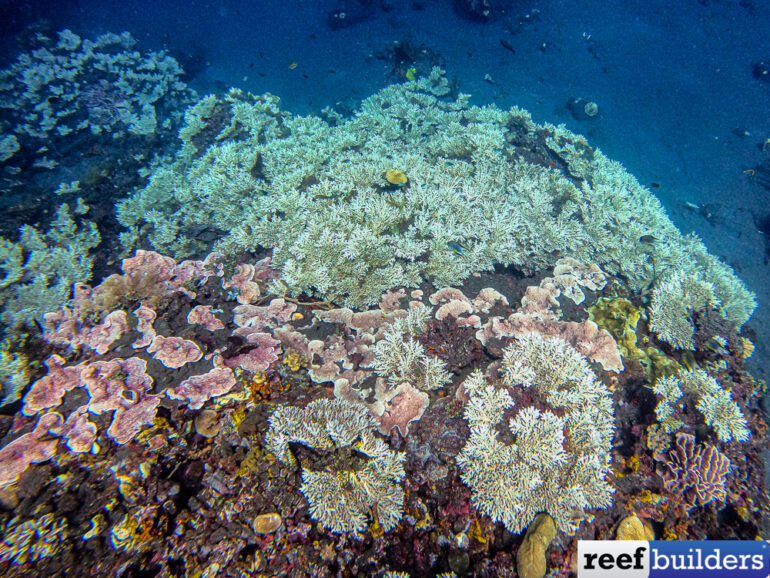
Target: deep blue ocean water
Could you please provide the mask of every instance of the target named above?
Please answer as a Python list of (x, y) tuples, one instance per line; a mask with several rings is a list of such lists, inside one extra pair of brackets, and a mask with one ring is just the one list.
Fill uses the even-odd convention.
[[(329, 105), (355, 107), (355, 103), (394, 81), (391, 63), (382, 58), (395, 43), (403, 42), (435, 52), (461, 91), (473, 95), (472, 104), (518, 105), (530, 111), (537, 122), (564, 123), (623, 165), (660, 198), (676, 225), (684, 232), (693, 231), (704, 239), (710, 251), (726, 260), (758, 296), (760, 306), (750, 326), (761, 335), (752, 369), (763, 377), (770, 328), (765, 319), (769, 302), (767, 240), (756, 225), (770, 213), (770, 191), (752, 178), (751, 170), (770, 156), (760, 148), (770, 135), (770, 79), (762, 81), (752, 76), (752, 64), (770, 58), (770, 3), (758, 1), (511, 1), (485, 22), (461, 17), (451, 0), (317, 1), (136, 2), (103, 0), (72, 2), (0, 2), (3, 63), (17, 56), (14, 36), (39, 19), (47, 19), (52, 30), (68, 28), (86, 38), (106, 32), (131, 31), (141, 51), (168, 49), (191, 74), (187, 82), (201, 94), (238, 87), (256, 94), (267, 92), (280, 96), (283, 109), (299, 113), (317, 112)], [(597, 118), (577, 121), (565, 105), (576, 97), (593, 101), (600, 106)], [(329, 25), (330, 14), (347, 11), (361, 20), (336, 30)]]

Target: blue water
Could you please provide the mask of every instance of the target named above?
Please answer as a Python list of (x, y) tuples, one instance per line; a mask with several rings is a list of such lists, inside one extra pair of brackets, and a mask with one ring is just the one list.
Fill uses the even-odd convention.
[[(52, 31), (67, 27), (84, 37), (127, 30), (139, 41), (139, 51), (168, 49), (191, 74), (188, 83), (202, 94), (234, 86), (259, 94), (267, 91), (281, 97), (283, 109), (302, 114), (341, 104), (347, 107), (397, 79), (391, 75), (392, 64), (380, 57), (396, 42), (405, 40), (440, 54), (449, 77), (479, 105), (495, 102), (501, 107), (517, 105), (530, 111), (537, 122), (563, 123), (620, 162), (646, 186), (651, 186), (680, 230), (701, 235), (710, 251), (727, 261), (758, 296), (760, 307), (750, 326), (762, 336), (752, 368), (762, 377), (770, 332), (764, 313), (769, 307), (765, 240), (754, 223), (767, 214), (770, 192), (752, 179), (750, 170), (769, 156), (759, 148), (770, 135), (770, 82), (760, 82), (751, 75), (751, 64), (770, 57), (770, 3), (719, 1), (509, 2), (507, 10), (484, 23), (461, 18), (449, 0), (389, 0), (381, 2), (347, 2), (366, 16), (361, 22), (333, 31), (327, 17), (338, 5), (334, 1), (252, 2), (133, 2), (100, 0), (68, 3), (0, 4), (7, 18), (1, 26), (6, 59), (16, 55), (12, 36), (41, 17), (49, 20)], [(599, 117), (578, 122), (564, 105), (571, 98), (583, 98), (598, 103)]]

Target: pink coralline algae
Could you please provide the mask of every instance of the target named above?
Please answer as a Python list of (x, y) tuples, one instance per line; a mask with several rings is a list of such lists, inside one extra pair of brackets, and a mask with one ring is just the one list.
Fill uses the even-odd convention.
[(273, 299), (268, 306), (242, 305), (235, 307), (234, 312), (234, 323), (240, 327), (234, 333), (237, 335), (247, 336), (249, 333), (262, 331), (265, 328), (273, 328), (284, 324), (290, 320), (292, 315), (297, 309), (296, 305), (292, 303), (288, 303), (283, 299)]
[(146, 372), (146, 362), (140, 358), (133, 357), (126, 359), (117, 358), (107, 361), (96, 361), (84, 366), (81, 377), (90, 395), (90, 399), (86, 407), (93, 413), (100, 414), (106, 411), (124, 409), (143, 398), (152, 386), (153, 380)]
[(125, 275), (131, 277), (145, 275), (151, 273), (156, 276), (158, 282), (170, 281), (174, 275), (175, 260), (171, 258), (152, 251), (137, 250), (134, 257), (123, 259), (121, 267)]
[(250, 304), (257, 300), (261, 293), (257, 281), (266, 282), (277, 277), (278, 272), (271, 268), (271, 258), (268, 257), (259, 261), (255, 265), (245, 264), (238, 265), (237, 272), (228, 280), (224, 280), (222, 285), (224, 289), (229, 289), (233, 288), (238, 290), (237, 300), (240, 304), (245, 305)]
[(398, 429), (400, 434), (405, 437), (409, 432), (409, 424), (414, 421), (419, 421), (429, 404), (429, 396), (405, 382), (399, 385), (393, 393), (393, 397), (385, 404), (385, 412), (378, 418), (374, 417), (379, 423), (379, 431), (384, 435), (389, 435), (394, 427)]
[(127, 331), (127, 320), (126, 313), (121, 310), (116, 310), (108, 314), (103, 321), (86, 331), (84, 335), (84, 344), (101, 355), (105, 354), (111, 345), (121, 337)]
[(400, 309), (400, 299), (406, 297), (405, 289), (400, 289), (396, 291), (389, 291), (383, 294), (381, 301), (379, 302), (379, 306), (382, 311), (386, 313), (391, 313), (399, 309)]
[(229, 367), (239, 367), (245, 370), (253, 372), (258, 372), (265, 371), (273, 362), (277, 361), (280, 350), (280, 343), (274, 339), (268, 333), (250, 333), (247, 338), (248, 343), (257, 346), (250, 349), (246, 352), (224, 360), (224, 364)]
[(166, 337), (156, 334), (146, 351), (151, 354), (167, 368), (177, 369), (190, 362), (195, 362), (201, 359), (202, 353), (196, 343), (179, 337)]
[(62, 417), (57, 413), (48, 413), (40, 417), (33, 431), (23, 435), (8, 444), (0, 450), (0, 488), (15, 482), (22, 473), (33, 463), (39, 463), (47, 461), (55, 455), (58, 439), (50, 437), (56, 435), (61, 431), (62, 423)]
[(117, 358), (107, 361), (95, 361), (65, 368), (61, 367), (62, 359), (52, 355), (46, 363), (49, 367), (49, 374), (36, 382), (25, 398), (23, 413), (31, 416), (43, 409), (53, 408), (61, 404), (64, 393), (77, 387), (85, 387), (89, 395), (88, 402), (74, 411), (57, 433), (67, 439), (67, 445), (73, 452), (81, 453), (93, 450), (97, 435), (96, 426), (89, 421), (87, 413), (98, 415), (111, 411), (115, 412), (107, 434), (119, 444), (124, 444), (134, 438), (142, 426), (152, 424), (160, 398), (148, 394), (154, 381), (146, 372), (146, 361), (135, 357), (124, 359)]
[(167, 391), (167, 396), (172, 399), (181, 400), (187, 403), (189, 409), (200, 409), (207, 400), (228, 393), (236, 383), (235, 377), (229, 368), (217, 367), (205, 374), (193, 376), (183, 381), (176, 387)]
[(518, 310), (506, 318), (492, 317), (477, 331), (476, 337), (484, 346), (492, 339), (499, 339), (505, 337), (515, 337), (535, 332), (545, 337), (560, 337), (585, 357), (602, 365), (605, 370), (620, 373), (624, 368), (619, 349), (615, 340), (607, 330), (599, 328), (593, 321), (573, 322), (561, 321), (560, 303), (557, 298), (562, 294), (554, 278), (545, 278), (538, 287), (531, 286), (526, 289)]
[(48, 368), (47, 375), (37, 380), (23, 399), (23, 414), (30, 416), (36, 414), (42, 410), (55, 407), (61, 404), (65, 393), (81, 385), (80, 380), (82, 365), (64, 367), (65, 360), (57, 355), (52, 355), (43, 362)]
[(148, 397), (130, 405), (129, 404), (116, 410), (112, 421), (107, 433), (116, 443), (123, 445), (134, 439), (144, 426), (151, 425), (155, 418), (160, 399), (157, 397)]
[(726, 498), (725, 484), (731, 466), (729, 458), (720, 453), (716, 447), (707, 444), (697, 445), (693, 435), (682, 433), (676, 435), (675, 448), (669, 453), (665, 464), (667, 468), (662, 475), (665, 487), (670, 492), (683, 495), (689, 504), (693, 506), (704, 506), (713, 500), (722, 501)]
[(52, 344), (70, 348), (76, 351), (85, 346), (102, 355), (108, 351), (111, 345), (121, 337), (127, 330), (127, 320), (125, 312), (121, 310), (114, 311), (107, 315), (101, 323), (86, 328), (82, 326), (79, 307), (76, 305), (72, 307), (63, 307), (58, 311), (46, 314), (44, 336), (47, 341)]
[(221, 275), (221, 266), (217, 262), (222, 258), (218, 253), (212, 253), (202, 261), (185, 261), (178, 263), (173, 259), (152, 251), (137, 250), (134, 257), (124, 259), (121, 264), (124, 275), (130, 279), (135, 279), (145, 277), (151, 278), (161, 289), (164, 294), (169, 295), (179, 292), (184, 294), (191, 298), (195, 298), (196, 294), (184, 286), (191, 281), (206, 278), (213, 275)]
[(238, 289), (237, 301), (244, 305), (252, 303), (258, 299), (260, 295), (260, 290), (258, 284), (254, 282), (256, 271), (255, 266), (248, 264), (240, 264), (236, 273), (235, 272), (229, 281), (223, 281), (223, 289), (235, 288)]
[(97, 449), (96, 440), (98, 434), (96, 425), (92, 423), (88, 420), (87, 406), (82, 406), (68, 416), (64, 426), (66, 432), (67, 446), (73, 453), (84, 453), (91, 452)]
[(210, 331), (214, 331), (225, 328), (224, 324), (211, 312), (212, 306), (208, 305), (209, 306), (198, 305), (190, 311), (187, 317), (187, 322), (192, 325), (197, 324), (201, 325)]
[(133, 312), (138, 321), (136, 329), (141, 333), (142, 337), (132, 344), (132, 348), (139, 349), (144, 348), (150, 345), (156, 333), (153, 327), (153, 323), (156, 317), (155, 311), (148, 307), (142, 305)]

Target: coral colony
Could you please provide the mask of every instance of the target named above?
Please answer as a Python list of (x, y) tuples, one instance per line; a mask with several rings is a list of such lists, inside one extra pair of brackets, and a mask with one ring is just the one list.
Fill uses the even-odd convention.
[(282, 110), (276, 97), (232, 91), (198, 98), (180, 81), (181, 68), (168, 54), (139, 54), (129, 35), (105, 35), (92, 42), (65, 30), (0, 72), (0, 105), (4, 109), (0, 164), (9, 187), (22, 186), (24, 165), (56, 172), (57, 161), (43, 139), (64, 148), (76, 138), (139, 147), (148, 134), (167, 145), (164, 155), (133, 154), (139, 180), (117, 205), (122, 252), (107, 275), (93, 276), (101, 239), (117, 235), (89, 217), (89, 183), (63, 180), (54, 192), (66, 198), (43, 232), (25, 224), (14, 239), (3, 239), (0, 296), (5, 337), (0, 354), (4, 415), (0, 451), (0, 572), (7, 576), (60, 575), (73, 564), (90, 576), (227, 576), (248, 575), (509, 576), (567, 575), (579, 539), (756, 539), (769, 514), (761, 453), (768, 440), (757, 402), (763, 389), (744, 369), (753, 347), (740, 333), (757, 304), (735, 272), (671, 223), (656, 199), (619, 165), (563, 126), (537, 125), (525, 110), (470, 106), (468, 95), (453, 93), (441, 69), (372, 94), (350, 118), (328, 108), (319, 116), (296, 116)]

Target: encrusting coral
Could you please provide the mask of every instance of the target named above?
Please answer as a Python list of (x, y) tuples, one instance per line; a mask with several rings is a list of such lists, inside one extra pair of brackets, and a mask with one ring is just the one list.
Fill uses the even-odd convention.
[[(586, 509), (609, 507), (614, 489), (606, 480), (610, 468), (609, 453), (614, 433), (612, 401), (607, 388), (598, 381), (583, 357), (562, 340), (531, 334), (516, 339), (505, 351), (502, 383), (492, 384), (477, 370), (463, 384), (470, 399), (464, 412), (471, 431), (470, 438), (457, 459), (464, 480), (472, 489), (472, 501), (478, 509), (496, 521), (502, 521), (511, 532), (519, 532), (529, 524), (538, 512), (548, 512), (559, 529), (571, 535), (588, 516)], [(511, 394), (526, 387), (546, 403), (545, 409), (529, 406), (516, 407)], [(514, 439), (513, 443), (505, 443), (494, 430), (512, 407), (517, 412), (507, 422)]]

